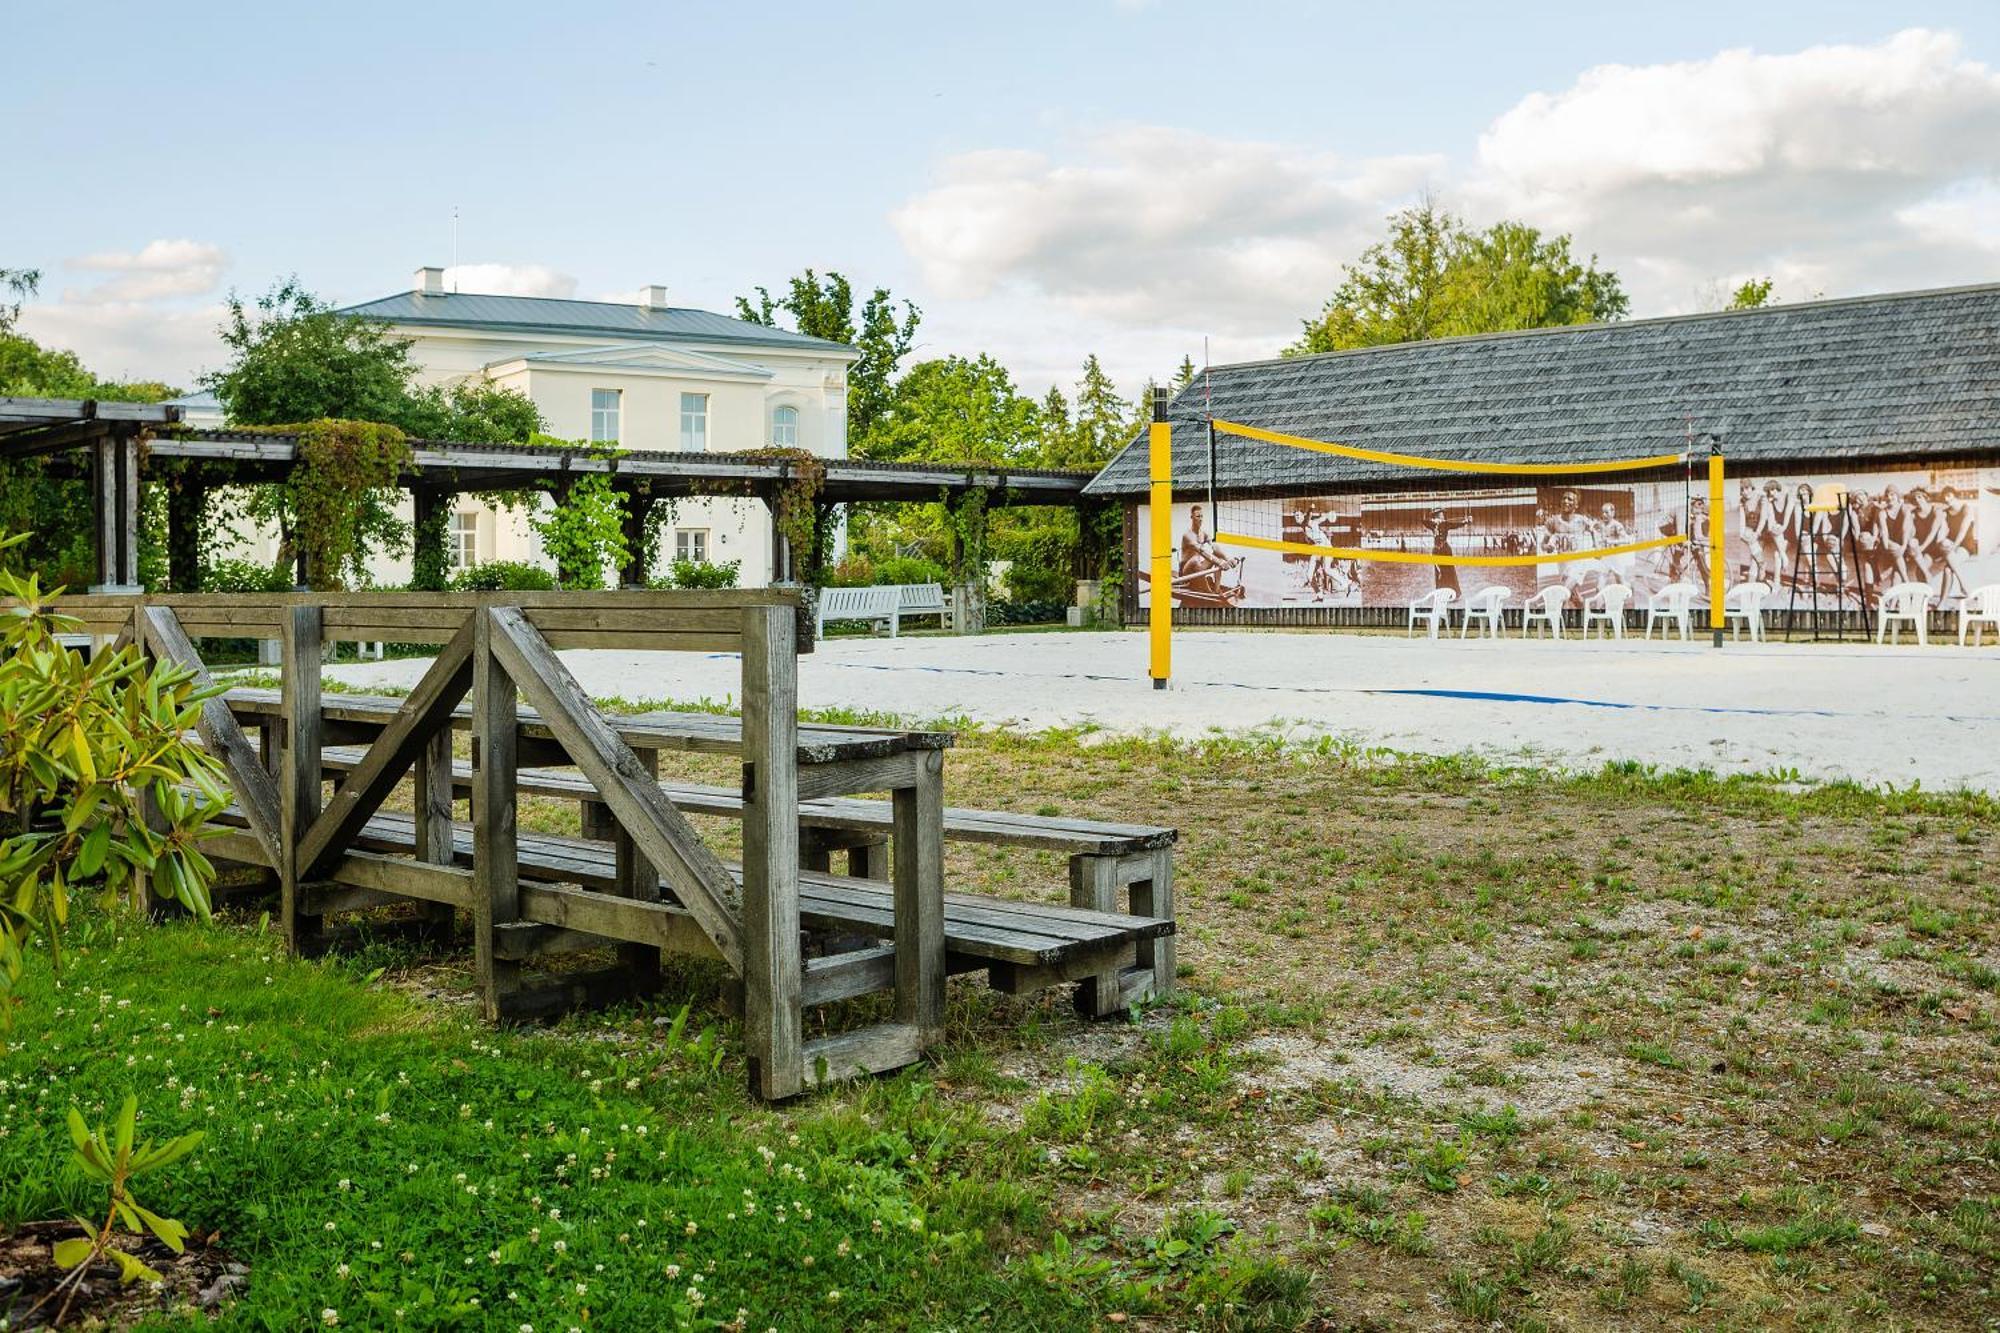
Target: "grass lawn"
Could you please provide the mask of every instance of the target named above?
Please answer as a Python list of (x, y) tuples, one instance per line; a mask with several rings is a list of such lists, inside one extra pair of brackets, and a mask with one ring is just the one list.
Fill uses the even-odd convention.
[[(530, 1032), (494, 1033), (469, 1020), (465, 959), (371, 948), (331, 963), (289, 963), (256, 924), (95, 931), (58, 993), (39, 983), (0, 1072), (0, 1225), (61, 1215), (84, 1203), (61, 1123), (71, 1101), (100, 1118), (136, 1088), (151, 1136), (205, 1128), (209, 1141), (158, 1184), (159, 1203), (249, 1268), (224, 1325), (302, 1329), (333, 1308), (344, 1326), (616, 1328), (736, 1325), (747, 1328), (1426, 1327), (1978, 1327), (2000, 1309), (2000, 810), (1988, 799), (1611, 772), (1584, 779), (1219, 741), (1205, 746), (970, 734), (946, 763), (952, 802), (1178, 824), (1184, 995), (1128, 1024), (1080, 1025), (1057, 994), (1023, 1003), (955, 982), (947, 1047), (925, 1068), (771, 1109), (745, 1098), (737, 1034), (692, 972), (651, 1005)], [(1057, 897), (1061, 859), (1020, 849), (953, 845), (952, 885), (1005, 896)], [(574, 807), (524, 801), (524, 825), (573, 829)], [(720, 775), (675, 755), (675, 776)]]

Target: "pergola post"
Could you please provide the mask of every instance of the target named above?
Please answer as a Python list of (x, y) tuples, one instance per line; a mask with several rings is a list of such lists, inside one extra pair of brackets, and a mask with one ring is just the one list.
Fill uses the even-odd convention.
[(143, 591), (138, 578), (139, 444), (136, 432), (106, 430), (93, 444), (93, 496), (97, 522), (97, 579), (89, 591), (102, 594), (134, 594)]
[(413, 520), (412, 531), (412, 587), (417, 590), (440, 591), (446, 589), (452, 554), (448, 547), (450, 515), (456, 496), (456, 491), (436, 486), (412, 487)]
[(154, 484), (166, 486), (168, 580), (175, 593), (199, 592), (200, 572), (200, 524), (209, 489), (205, 480), (185, 474)]
[(620, 491), (622, 533), (627, 553), (625, 561), (620, 571), (620, 586), (627, 589), (642, 589), (647, 586), (649, 574), (646, 547), (647, 533), (655, 500), (651, 494), (634, 488)]

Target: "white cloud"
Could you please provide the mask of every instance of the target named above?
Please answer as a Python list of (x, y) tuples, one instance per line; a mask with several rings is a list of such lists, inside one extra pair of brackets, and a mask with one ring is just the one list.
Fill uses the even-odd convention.
[(218, 246), (186, 239), (156, 239), (134, 252), (99, 252), (65, 260), (66, 269), (113, 274), (110, 278), (83, 289), (65, 288), (62, 299), (67, 303), (100, 304), (149, 301), (201, 295), (216, 289), (229, 262), (226, 253)]
[(517, 265), (494, 263), (448, 266), (444, 273), (445, 290), (468, 293), (564, 298), (574, 297), (577, 287), (577, 278), (540, 264)]
[(1936, 244), (1977, 249), (2000, 253), (2000, 182), (1990, 179), (1961, 185), (1898, 211), (1895, 218), (1921, 239)]
[(1399, 158), (1352, 161), (1280, 144), (1235, 141), (1155, 126), (1125, 126), (1090, 136), (1069, 162), (1030, 152), (999, 150), (962, 154), (944, 162), (938, 183), (892, 213), (892, 222), (930, 285), (944, 297), (978, 300), (1003, 290), (1037, 295), (1079, 315), (1135, 326), (1213, 327), (1232, 332), (1269, 328), (1273, 310), (1294, 310), (1301, 292), (1328, 289), (1341, 260), (1363, 244), (1383, 212), (1441, 169), (1437, 158)]
[(46, 345), (73, 350), (91, 372), (105, 379), (158, 380), (187, 389), (194, 387), (197, 374), (220, 364), (224, 354), (217, 332), (226, 315), (219, 303), (176, 309), (146, 302), (65, 302), (25, 305), (19, 320), (20, 331)]
[[(1704, 60), (1588, 69), (1564, 90), (1533, 93), (1495, 116), (1474, 141), (1431, 157), (1353, 159), (1287, 143), (1229, 141), (1160, 126), (1126, 126), (1081, 139), (1052, 154), (1000, 149), (956, 155), (942, 162), (936, 182), (890, 215), (933, 295), (934, 334), (954, 347), (985, 348), (1023, 367), (1120, 346), (1148, 359), (1115, 367), (1130, 381), (1165, 372), (1202, 330), (1217, 333), (1216, 358), (1275, 354), (1339, 281), (1339, 267), (1381, 234), (1382, 218), (1430, 185), (1477, 223), (1512, 217), (1574, 235), (1577, 247), (1622, 275), (1638, 315), (1704, 308), (1745, 277), (1772, 276), (1786, 299), (2000, 279), (2000, 76), (1946, 33), (1911, 29), (1870, 45), (1824, 45), (1776, 55), (1729, 49)], [(1060, 358), (1051, 351), (1049, 306), (1061, 312)]]
[(1509, 214), (1572, 233), (1626, 277), (1636, 308), (1650, 314), (1685, 308), (1717, 276), (1771, 274), (1789, 293), (1830, 295), (1987, 279), (1996, 275), (1990, 254), (1981, 255), (1979, 198), (2000, 179), (2000, 73), (1966, 57), (1956, 36), (1912, 29), (1871, 46), (1827, 45), (1775, 56), (1730, 49), (1705, 60), (1642, 67), (1604, 66), (1587, 71), (1563, 93), (1531, 95), (1494, 121), (1479, 139), (1476, 168), (1465, 186), (1466, 201), (1480, 215)]

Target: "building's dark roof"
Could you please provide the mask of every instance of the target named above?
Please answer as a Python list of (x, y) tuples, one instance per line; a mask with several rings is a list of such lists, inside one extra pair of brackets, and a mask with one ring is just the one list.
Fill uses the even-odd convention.
[(827, 352), (854, 355), (847, 345), (691, 308), (648, 309), (638, 304), (468, 293), (432, 295), (413, 290), (343, 308), (340, 313), (406, 324), (561, 334)]
[[(1728, 458), (1763, 462), (1966, 455), (2000, 452), (2000, 284), (1575, 327), (1482, 335), (1216, 367), (1208, 409), (1201, 377), (1178, 395), (1171, 408), (1176, 488), (1206, 488), (1208, 456), (1205, 415), (1314, 439), (1411, 454), (1521, 462), (1610, 460), (1676, 451), (1688, 430), (1721, 437)], [(1218, 490), (1445, 478), (1221, 435), (1216, 446)], [(1086, 489), (1092, 496), (1140, 493), (1148, 484), (1147, 440), (1143, 431)]]

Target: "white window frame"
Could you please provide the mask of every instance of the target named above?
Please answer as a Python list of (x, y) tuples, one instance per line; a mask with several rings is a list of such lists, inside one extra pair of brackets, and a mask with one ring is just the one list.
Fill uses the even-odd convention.
[[(617, 443), (621, 440), (622, 420), (622, 390), (592, 387), (591, 392), (590, 427), (590, 440), (594, 443)], [(603, 400), (609, 398), (608, 406)]]
[[(797, 407), (783, 403), (773, 408), (771, 416), (770, 445), (777, 448), (799, 448), (800, 414)], [(790, 438), (783, 438), (787, 433)]]
[(707, 452), (709, 437), (709, 395), (705, 393), (681, 392), (680, 397), (680, 447), (682, 452)]
[(674, 561), (689, 561), (697, 563), (708, 563), (709, 558), (711, 529), (706, 528), (676, 528), (674, 534)]
[(460, 571), (474, 567), (478, 562), (479, 510), (462, 510), (453, 512), (450, 534), (450, 547), (453, 570)]

